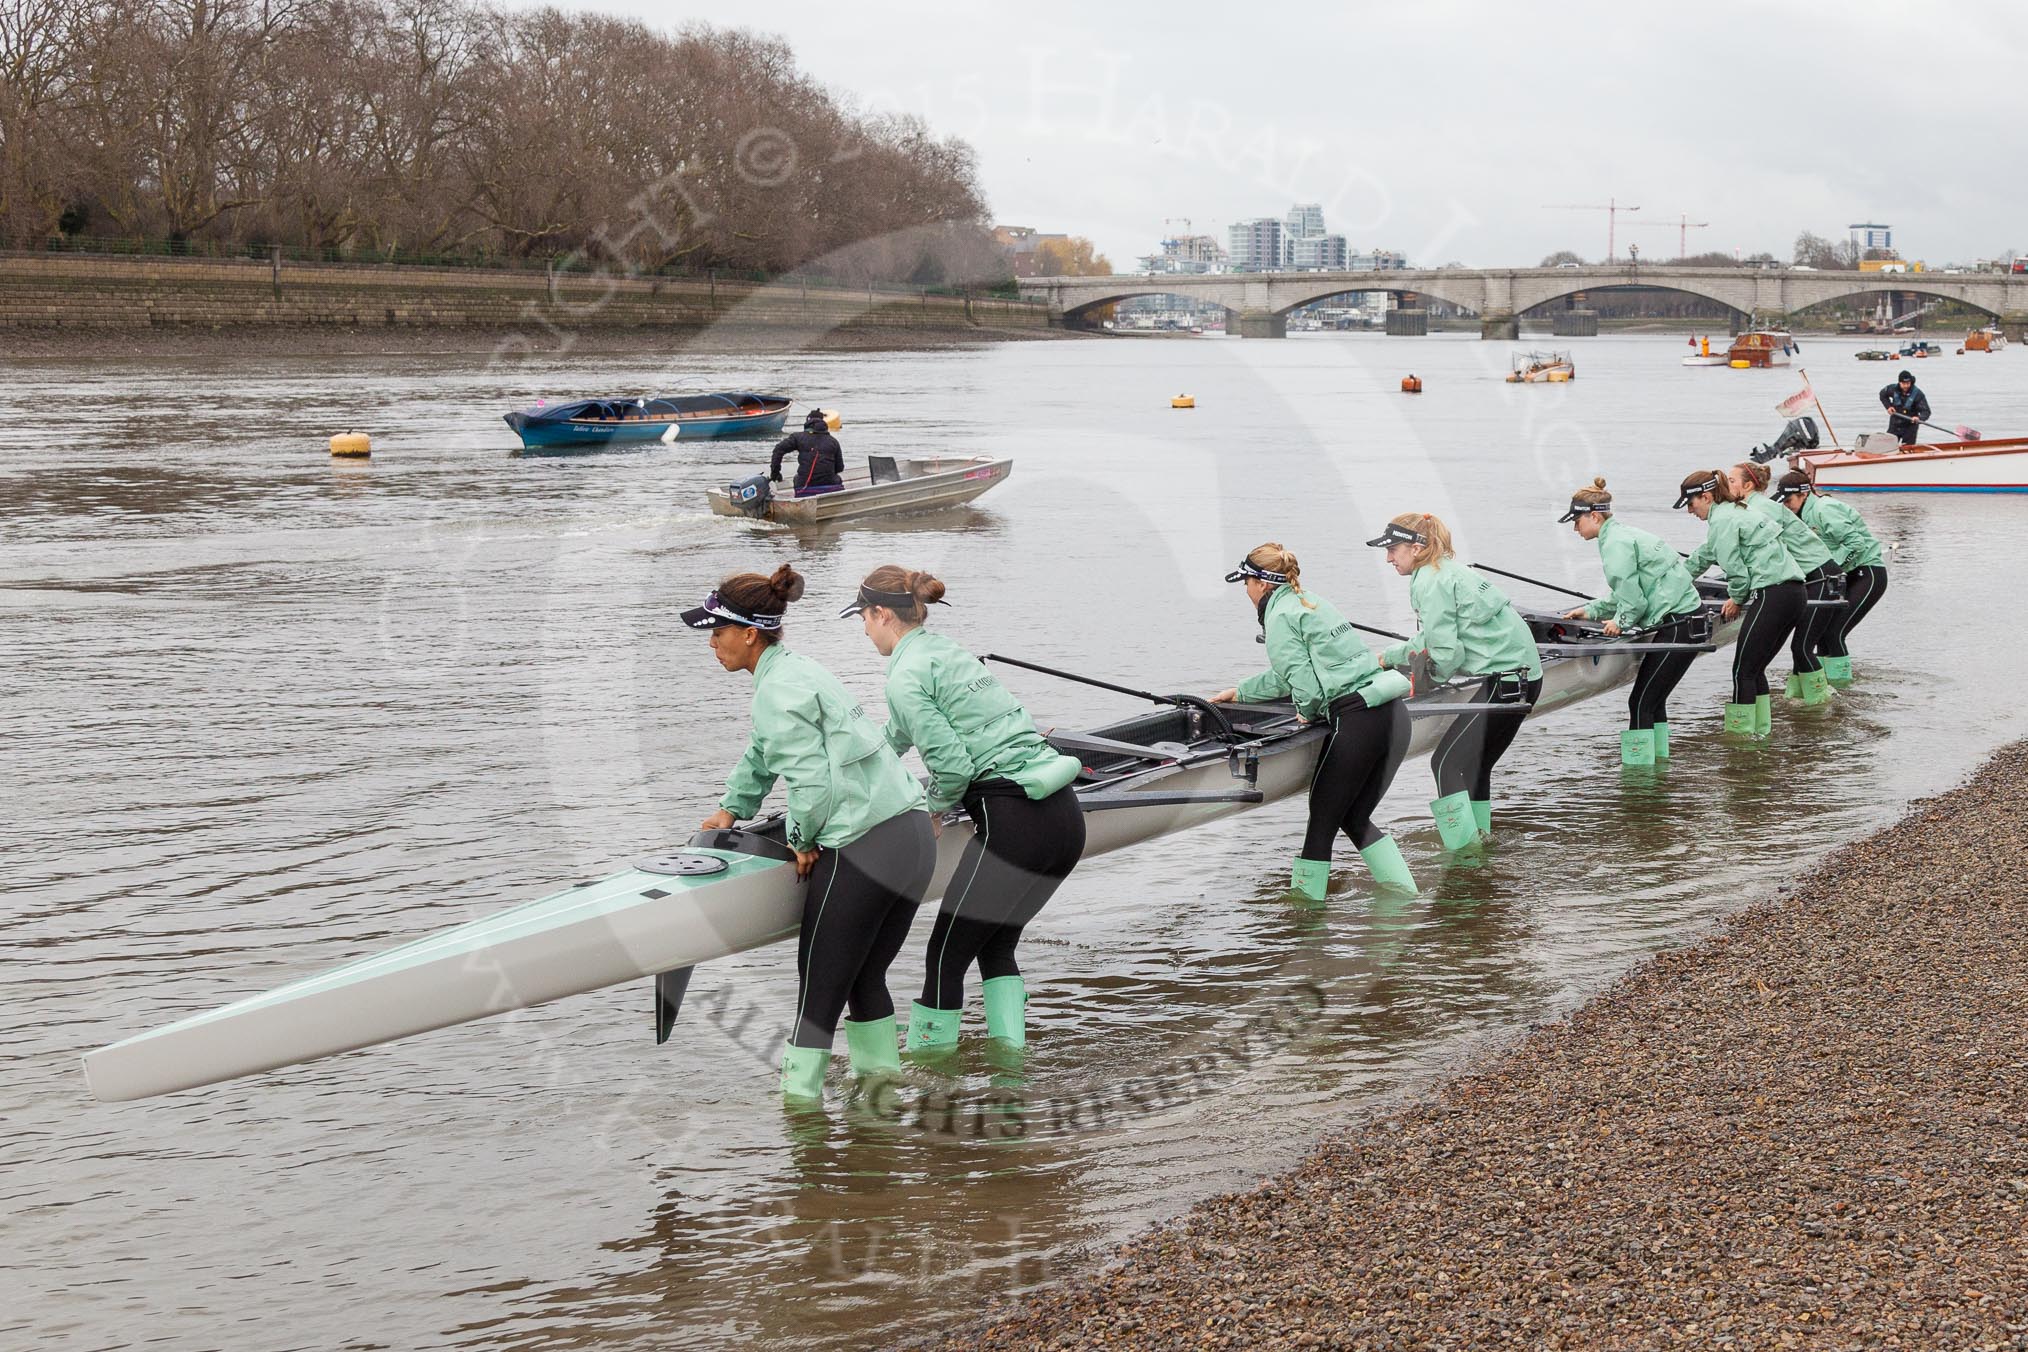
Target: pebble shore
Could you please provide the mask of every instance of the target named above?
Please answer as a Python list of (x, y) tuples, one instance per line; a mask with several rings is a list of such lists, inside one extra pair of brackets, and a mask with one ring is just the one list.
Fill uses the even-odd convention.
[(1565, 1021), (1539, 1028), (1466, 1077), (1326, 1141), (1299, 1166), (1251, 1191), (1217, 1198), (1125, 1245), (1102, 1267), (953, 1330), (937, 1345), (996, 1348), (1650, 1348), (1654, 1347), (2028, 1349), (2028, 742), (2003, 750), (1960, 789), (1916, 804), (1900, 823), (1839, 851), (1699, 944), (1653, 958)]

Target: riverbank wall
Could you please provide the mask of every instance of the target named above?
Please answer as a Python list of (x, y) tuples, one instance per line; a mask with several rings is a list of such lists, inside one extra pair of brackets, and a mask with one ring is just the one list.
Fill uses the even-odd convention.
[(122, 337), (158, 332), (238, 331), (254, 338), (300, 331), (463, 331), (535, 347), (554, 347), (564, 333), (648, 330), (677, 335), (711, 329), (796, 335), (831, 332), (990, 336), (1047, 330), (1052, 321), (1040, 303), (979, 296), (936, 294), (917, 288), (840, 288), (790, 279), (765, 283), (695, 278), (295, 262), (278, 260), (0, 254), (0, 332), (26, 337)]
[(1771, 895), (1698, 945), (1658, 955), (1564, 1021), (1538, 1028), (1460, 1080), (1328, 1139), (1297, 1168), (1251, 1191), (1213, 1199), (1121, 1249), (1096, 1270), (963, 1327), (939, 1346), (975, 1348), (1265, 1348), (2028, 1347), (2028, 924), (2028, 742), (2001, 751), (1972, 780), (1790, 881), (1771, 864)]

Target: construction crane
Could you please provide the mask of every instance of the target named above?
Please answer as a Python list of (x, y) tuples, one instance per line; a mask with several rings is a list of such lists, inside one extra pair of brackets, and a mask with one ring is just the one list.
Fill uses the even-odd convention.
[(1674, 227), (1663, 221), (1652, 222), (1630, 223), (1637, 228), (1677, 228), (1679, 232), (1679, 261), (1687, 256), (1687, 230), (1691, 228), (1708, 228), (1709, 222), (1688, 222), (1687, 212), (1679, 213), (1679, 221)]
[[(1192, 218), (1164, 218), (1165, 233), (1173, 223), (1180, 221), (1185, 227), (1183, 234), (1188, 237), (1192, 232)], [(1182, 238), (1171, 234), (1170, 239)]]
[(1605, 211), (1608, 215), (1608, 263), (1614, 261), (1616, 254), (1616, 218), (1618, 213), (1639, 211), (1639, 206), (1619, 206), (1615, 198), (1609, 198), (1608, 204), (1548, 204), (1543, 209), (1579, 210), (1586, 211)]

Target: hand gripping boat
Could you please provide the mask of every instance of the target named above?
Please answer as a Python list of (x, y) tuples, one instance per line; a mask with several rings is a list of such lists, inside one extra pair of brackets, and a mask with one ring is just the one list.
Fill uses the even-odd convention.
[[(802, 896), (777, 820), (751, 829), (700, 833), (686, 846), (605, 877), (101, 1048), (82, 1058), (92, 1092), (102, 1100), (138, 1099), (253, 1074), (634, 980), (657, 977), (657, 1033), (665, 1036), (692, 966), (787, 938), (799, 927)], [(1165, 708), (1091, 731), (1051, 733), (1051, 743), (1085, 763), (1075, 787), (1087, 815), (1087, 857), (1224, 818), (1306, 790), (1326, 731), (1300, 721), (1288, 704), (1214, 706), (1182, 696), (1157, 698)], [(1595, 627), (1546, 615), (1530, 617), (1543, 641), (1544, 686), (1529, 718), (1586, 699), (1628, 680), (1647, 646), (1635, 639), (1600, 641)], [(1452, 716), (1503, 716), (1470, 702), (1468, 687), (1442, 687), (1410, 700), (1416, 723), (1410, 756), (1427, 754)], [(972, 829), (961, 815), (944, 830), (928, 901), (940, 898)]]

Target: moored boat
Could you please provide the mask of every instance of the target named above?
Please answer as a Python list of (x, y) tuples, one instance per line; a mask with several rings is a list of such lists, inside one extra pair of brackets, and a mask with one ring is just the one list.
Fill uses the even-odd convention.
[(735, 392), (658, 397), (598, 398), (518, 410), (502, 415), (505, 422), (521, 437), (524, 448), (597, 445), (691, 438), (780, 433), (791, 401), (785, 396)]
[[(143, 1098), (249, 1075), (630, 981), (682, 972), (700, 963), (788, 938), (798, 931), (803, 894), (777, 821), (749, 829), (700, 833), (685, 846), (620, 872), (107, 1046), (83, 1057), (89, 1087), (103, 1101)], [(1087, 857), (1232, 816), (1306, 790), (1326, 735), (1325, 727), (1300, 721), (1288, 704), (1215, 706), (1180, 698), (1173, 706), (1084, 733), (1051, 732), (1050, 742), (1085, 766), (1075, 785), (1087, 822)], [(1595, 627), (1538, 614), (1529, 617), (1543, 648), (1544, 687), (1526, 717), (1538, 717), (1611, 689), (1631, 678), (1643, 650), (1635, 640), (1599, 640)], [(1426, 755), (1453, 717), (1514, 715), (1445, 714), (1442, 706), (1472, 702), (1476, 680), (1417, 695), (1411, 755)], [(928, 901), (940, 898), (973, 831), (960, 813), (946, 821)], [(1732, 627), (1722, 627), (1713, 641), (1731, 641)]]
[(1968, 331), (1963, 344), (1965, 352), (1976, 351), (1997, 352), (2006, 348), (2006, 339), (2003, 331), (1995, 325)]
[(1795, 350), (1793, 335), (1783, 330), (1753, 330), (1736, 336), (1727, 353), (1727, 365), (1736, 369), (1754, 369), (1785, 366), (1789, 365)]
[(1505, 379), (1509, 383), (1563, 383), (1575, 379), (1574, 362), (1568, 352), (1534, 352), (1515, 353), (1512, 369)]
[(1890, 361), (1895, 359), (1896, 354), (1892, 351), (1881, 349), (1868, 349), (1855, 352), (1855, 358), (1864, 361)]
[(1925, 340), (1918, 340), (1902, 345), (1897, 352), (1900, 357), (1906, 359), (1921, 359), (1944, 355), (1944, 348)]
[(967, 503), (1004, 481), (1012, 471), (1011, 458), (930, 456), (868, 456), (866, 468), (847, 471), (842, 489), (797, 497), (776, 494), (766, 475), (756, 475), (732, 484), (707, 490), (707, 505), (717, 515), (767, 520), (786, 525), (814, 525), (935, 510)]

